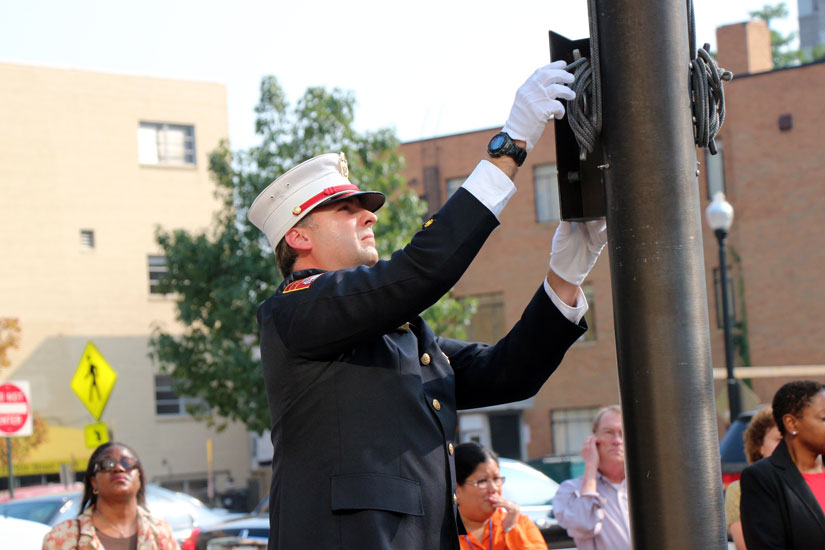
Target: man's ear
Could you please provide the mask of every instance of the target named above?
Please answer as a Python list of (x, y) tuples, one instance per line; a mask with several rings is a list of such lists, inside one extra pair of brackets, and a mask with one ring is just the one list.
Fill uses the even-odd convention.
[(307, 227), (301, 226), (290, 228), (284, 237), (287, 243), (292, 248), (297, 251), (308, 251), (312, 249), (312, 245), (311, 234)]

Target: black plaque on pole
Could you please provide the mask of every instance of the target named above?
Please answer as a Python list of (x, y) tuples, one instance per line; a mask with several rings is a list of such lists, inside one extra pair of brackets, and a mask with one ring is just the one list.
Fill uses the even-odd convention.
[[(594, 152), (587, 154), (586, 159), (581, 160), (579, 146), (566, 116), (554, 123), (561, 219), (568, 221), (585, 221), (605, 217), (605, 200), (604, 183), (600, 166), (604, 165), (601, 144), (597, 136)], [(582, 57), (590, 58), (590, 43), (588, 38), (576, 40), (571, 40), (550, 30), (550, 51), (552, 60), (564, 60), (569, 64), (574, 61), (574, 50), (578, 50)]]

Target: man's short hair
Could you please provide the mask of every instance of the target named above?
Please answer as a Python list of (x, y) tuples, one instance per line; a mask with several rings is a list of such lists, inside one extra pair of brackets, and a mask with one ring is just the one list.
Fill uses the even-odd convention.
[(592, 433), (595, 434), (598, 430), (599, 424), (602, 418), (606, 413), (611, 412), (615, 412), (621, 416), (621, 409), (620, 405), (614, 404), (602, 408), (598, 410), (594, 419), (592, 427)]
[[(299, 253), (289, 245), (284, 237), (279, 242), (275, 249), (276, 263), (282, 276), (285, 278), (292, 273)], [(292, 227), (308, 226), (312, 227), (313, 223), (311, 219), (312, 215), (311, 213), (299, 221)]]

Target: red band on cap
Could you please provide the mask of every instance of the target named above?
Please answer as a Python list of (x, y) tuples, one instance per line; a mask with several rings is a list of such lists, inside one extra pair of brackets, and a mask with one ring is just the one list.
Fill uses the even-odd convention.
[(312, 197), (301, 205), (299, 208), (293, 209), (293, 215), (299, 215), (307, 209), (321, 200), (329, 197), (330, 196), (343, 191), (351, 191), (356, 192), (361, 190), (356, 185), (352, 184), (346, 184), (330, 187), (325, 189), (321, 192)]

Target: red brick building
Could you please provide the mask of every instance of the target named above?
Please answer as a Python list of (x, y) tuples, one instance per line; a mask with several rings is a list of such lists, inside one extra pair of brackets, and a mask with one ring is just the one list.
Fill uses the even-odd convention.
[[(713, 190), (724, 190), (735, 209), (735, 219), (728, 241), (730, 273), (737, 324), (737, 365), (772, 366), (825, 364), (825, 323), (819, 315), (825, 308), (825, 286), (820, 281), (825, 258), (825, 62), (772, 71), (768, 29), (762, 22), (749, 22), (718, 29), (719, 65), (733, 71), (737, 77), (726, 85), (727, 117), (719, 140), (722, 153), (706, 162), (704, 150), (696, 151), (703, 168), (699, 180), (702, 212)], [(584, 285), (590, 304), (588, 335), (568, 352), (562, 365), (534, 399), (522, 403), (461, 414), (462, 440), (474, 436), (507, 456), (532, 459), (548, 455), (577, 455), (596, 408), (619, 401), (609, 262), (607, 248)], [(480, 306), (471, 326), (471, 339), (494, 342), (514, 324), (547, 271), (551, 241), (558, 222), (554, 134), (550, 126), (514, 180), (518, 190), (501, 216), (501, 224), (455, 289), (457, 295), (478, 297)], [(496, 128), (406, 143), (400, 148), (407, 161), (406, 176), (410, 185), (436, 209), (474, 168)], [(724, 368), (724, 344), (720, 320), (717, 324), (718, 244), (712, 232), (703, 223), (713, 367)], [(744, 388), (744, 406), (770, 401), (775, 390), (789, 378), (773, 377), (752, 379), (753, 390)], [(728, 410), (724, 381), (717, 381), (716, 393), (719, 412)], [(728, 421), (721, 415), (720, 427)]]

